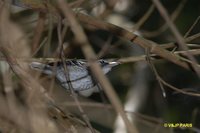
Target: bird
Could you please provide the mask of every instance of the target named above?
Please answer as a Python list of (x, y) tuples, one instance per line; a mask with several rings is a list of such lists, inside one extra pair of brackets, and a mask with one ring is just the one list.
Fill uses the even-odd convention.
[[(77, 59), (78, 60), (73, 59), (71, 60), (60, 61), (54, 62), (44, 63), (36, 62), (32, 62), (30, 63), (30, 67), (31, 69), (39, 71), (47, 75), (54, 76), (61, 86), (67, 90), (73, 89), (73, 90), (83, 96), (88, 97), (94, 93), (100, 91), (98, 84), (93, 77), (89, 68), (89, 62), (85, 61), (87, 60)], [(116, 61), (110, 61), (102, 59), (101, 59), (97, 61), (102, 68), (104, 74), (107, 74), (110, 70), (111, 72), (112, 68), (120, 64), (120, 62)]]

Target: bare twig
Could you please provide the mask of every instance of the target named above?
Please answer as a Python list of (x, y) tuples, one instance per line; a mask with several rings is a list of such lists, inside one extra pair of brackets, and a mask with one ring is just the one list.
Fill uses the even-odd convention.
[[(187, 42), (187, 43), (192, 41), (200, 37), (200, 33), (199, 33), (192, 35), (186, 38), (185, 37), (185, 42)], [(161, 47), (166, 49), (175, 47), (176, 46), (176, 42), (172, 42), (170, 43), (162, 44)], [(192, 46), (188, 44), (188, 47), (190, 47)], [(200, 45), (195, 45), (198, 46)]]
[[(70, 81), (69, 77), (70, 77), (69, 74), (68, 69), (65, 62), (65, 58), (63, 48), (62, 34), (61, 27), (61, 19), (59, 19), (57, 30), (58, 36), (58, 40), (59, 44), (58, 45), (60, 52), (60, 57), (64, 65), (64, 70), (66, 81)], [(71, 93), (72, 93), (72, 96), (79, 110), (82, 115), (82, 119), (83, 118), (90, 129), (92, 133), (95, 133), (95, 131), (92, 126), (89, 120), (89, 119), (83, 109), (81, 105), (80, 106), (80, 101), (78, 99), (77, 95), (74, 90), (72, 85), (71, 82), (68, 83)]]
[[(90, 63), (90, 66), (93, 73), (96, 78), (99, 82), (102, 87), (110, 100), (112, 104), (116, 110), (120, 115), (122, 117), (129, 132), (136, 133), (137, 131), (133, 124), (130, 123), (124, 111), (120, 101), (117, 96), (113, 89), (112, 85), (110, 83), (103, 73), (98, 63), (94, 62), (95, 63)], [(58, 0), (59, 8), (60, 8), (67, 19), (70, 25), (72, 30), (75, 35), (76, 39), (79, 43), (85, 56), (87, 60), (91, 61), (92, 60), (96, 60), (96, 55), (92, 49), (80, 25), (76, 20), (72, 12), (69, 7), (64, 1), (65, 0)]]
[(41, 43), (37, 48), (38, 49), (35, 49), (31, 57), (34, 57), (41, 48), (47, 41), (47, 37), (45, 37)]
[[(177, 40), (178, 43), (180, 48), (183, 50), (187, 51), (189, 50), (186, 44), (184, 39), (177, 29), (173, 22), (170, 19), (166, 10), (160, 2), (159, 0), (152, 0), (159, 11), (162, 17), (164, 18), (172, 32)], [(196, 59), (190, 54), (188, 52), (186, 55), (188, 59), (189, 59), (195, 63), (197, 63)], [(199, 77), (200, 77), (200, 69), (198, 68), (194, 65), (192, 65), (192, 67)]]
[[(146, 55), (142, 55), (140, 56), (126, 57), (118, 59), (118, 61), (122, 63), (123, 64), (124, 63), (128, 63), (133, 62), (142, 61), (146, 60)], [(200, 53), (200, 49), (193, 49), (188, 51), (187, 50), (187, 54), (189, 51), (190, 54), (195, 55), (199, 55)], [(186, 51), (178, 51), (174, 52), (174, 54), (179, 55), (179, 54), (184, 55), (185, 55)], [(159, 59), (157, 55), (153, 54), (152, 54), (149, 56), (153, 59)], [(186, 59), (180, 56), (180, 58), (179, 56), (180, 60), (182, 60)]]
[(53, 29), (53, 21), (52, 14), (48, 14), (48, 33), (47, 42), (45, 46), (44, 47), (44, 54), (43, 52), (44, 56), (48, 57), (50, 53), (50, 48), (52, 39)]
[[(160, 28), (153, 31), (145, 31), (141, 33), (146, 37), (155, 37), (159, 35), (168, 29), (168, 26), (165, 22)], [(170, 17), (170, 19), (174, 22), (178, 16), (181, 12), (185, 5), (187, 1), (188, 0), (185, 0), (181, 1), (177, 8), (176, 8)]]
[(39, 14), (39, 18), (37, 22), (37, 26), (36, 26), (34, 35), (32, 43), (32, 53), (36, 53), (35, 52), (38, 47), (38, 45), (40, 41), (41, 35), (42, 37), (42, 32), (44, 31), (44, 27), (45, 23), (46, 14), (45, 14), (41, 12)]
[(30, 87), (32, 86), (35, 87), (40, 90), (41, 94), (42, 92), (48, 100), (49, 101), (53, 103), (54, 101), (47, 93), (45, 89), (39, 84), (35, 81), (33, 77), (32, 77), (28, 74), (18, 65), (17, 60), (13, 57), (11, 56), (6, 47), (1, 46), (0, 49), (0, 50), (4, 55), (5, 56), (7, 61), (15, 74), (17, 74), (22, 81), (22, 83), (30, 89), (34, 89)]
[(191, 69), (188, 65), (188, 64), (184, 62), (179, 60), (179, 57), (175, 55), (174, 54), (169, 52), (170, 51), (165, 50), (156, 44), (156, 43), (146, 39), (138, 36), (120, 27), (104, 22), (91, 17), (90, 16), (79, 13), (76, 15), (83, 24), (87, 24), (85, 25), (95, 29), (100, 29), (108, 31), (118, 36), (126, 39), (134, 43), (135, 44), (139, 45), (144, 48), (149, 48), (151, 52), (160, 56), (178, 65), (183, 67), (184, 68), (189, 70)]
[(146, 49), (146, 55), (147, 53), (146, 58), (148, 63), (154, 73), (159, 84), (162, 91), (163, 97), (166, 97), (166, 93), (164, 87), (162, 83), (159, 79), (160, 79), (159, 76), (159, 75), (156, 69), (151, 61), (151, 59), (149, 55), (149, 51), (150, 50)]
[(199, 21), (200, 20), (200, 16), (199, 15), (193, 24), (187, 32), (185, 33), (184, 38), (186, 38), (190, 33)]
[(200, 37), (200, 33), (196, 33), (198, 34), (195, 34), (191, 36), (186, 38), (186, 42), (189, 42), (196, 39)]
[[(117, 59), (109, 59), (112, 60), (116, 60), (120, 62), (122, 63), (120, 64), (128, 63), (132, 63), (140, 61), (145, 61), (146, 59), (146, 55), (142, 55), (138, 56), (135, 56), (125, 57)], [(55, 62), (60, 61), (60, 58), (18, 58), (16, 59), (24, 62), (35, 62), (33, 61), (44, 63), (51, 62)], [(196, 55), (200, 55), (200, 49), (192, 49), (186, 52), (190, 52), (189, 53), (195, 56)], [(175, 51), (174, 54), (177, 55), (182, 54), (180, 55), (185, 55), (186, 51)], [(159, 57), (159, 56), (155, 54), (150, 54), (151, 58), (155, 60), (156, 59), (162, 59), (160, 58)], [(0, 61), (4, 61), (6, 60), (5, 57), (0, 57)], [(180, 56), (179, 57), (181, 61), (182, 58), (182, 60), (186, 59)], [(67, 60), (72, 60), (70, 59), (64, 59)]]
[(163, 84), (171, 89), (176, 91), (182, 94), (188, 95), (191, 96), (200, 97), (200, 93), (198, 93), (188, 92), (178, 88), (171, 85), (165, 81), (160, 77), (159, 78), (161, 79), (159, 79)]
[(136, 31), (143, 25), (153, 12), (155, 8), (155, 6), (153, 5), (151, 5), (147, 12), (143, 15), (143, 16), (134, 26), (132, 30), (132, 32), (135, 32)]
[[(86, 24), (88, 26), (96, 29), (100, 29), (108, 31), (116, 35), (131, 41), (132, 42), (141, 46), (144, 48), (150, 48), (151, 50), (150, 52), (154, 53), (176, 64), (182, 66), (182, 67), (190, 70), (191, 69), (189, 65), (188, 67), (188, 64), (179, 60), (176, 56), (171, 53), (167, 51), (162, 49), (160, 46), (156, 45), (156, 43), (150, 41), (143, 38), (139, 37), (136, 35), (129, 32), (128, 31), (121, 28), (108, 23), (106, 23), (91, 17), (90, 16), (79, 13), (76, 14), (78, 15), (76, 15), (82, 23)], [(55, 15), (55, 10), (51, 10)], [(46, 10), (48, 9), (44, 9), (42, 10)], [(18, 6), (20, 6), (19, 4)]]
[(171, 89), (176, 91), (182, 94), (188, 95), (191, 96), (200, 97), (200, 93), (188, 92), (184, 90), (177, 88), (171, 85), (162, 79), (157, 71), (155, 67), (151, 61), (151, 60), (147, 55), (147, 59), (149, 60), (147, 60), (155, 75), (157, 80), (158, 80), (160, 86), (163, 92), (164, 98), (166, 96), (163, 85), (164, 85), (170, 88)]
[(107, 41), (105, 43), (101, 50), (102, 51), (98, 51), (100, 52), (97, 54), (98, 59), (105, 55), (111, 47), (111, 43), (112, 37), (109, 37)]

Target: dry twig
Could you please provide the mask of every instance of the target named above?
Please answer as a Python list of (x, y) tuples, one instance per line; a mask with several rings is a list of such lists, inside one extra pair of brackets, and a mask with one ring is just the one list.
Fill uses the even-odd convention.
[[(110, 100), (112, 104), (116, 110), (120, 115), (122, 117), (129, 132), (136, 133), (137, 131), (137, 130), (129, 121), (124, 111), (119, 99), (118, 98), (112, 87), (112, 86), (103, 73), (100, 66), (95, 62), (94, 62), (90, 64), (91, 69), (98, 82), (99, 82), (102, 87)], [(67, 19), (71, 27), (71, 28), (75, 35), (76, 39), (79, 43), (85, 56), (87, 60), (91, 61), (92, 60), (96, 60), (96, 56), (89, 43), (83, 31), (83, 30), (76, 20), (72, 12), (69, 7), (63, 0), (58, 0), (59, 8), (60, 8)]]

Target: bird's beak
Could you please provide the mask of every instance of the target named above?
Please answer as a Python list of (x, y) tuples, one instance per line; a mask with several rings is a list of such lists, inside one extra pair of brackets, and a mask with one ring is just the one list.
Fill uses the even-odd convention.
[(109, 66), (112, 67), (116, 66), (122, 63), (118, 62), (112, 61), (113, 62), (109, 62)]

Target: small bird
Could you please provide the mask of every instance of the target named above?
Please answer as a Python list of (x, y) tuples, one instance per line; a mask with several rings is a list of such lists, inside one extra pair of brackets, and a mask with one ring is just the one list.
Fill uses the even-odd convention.
[[(45, 74), (55, 76), (57, 80), (61, 85), (63, 87), (68, 90), (70, 90), (70, 86), (76, 92), (80, 93), (79, 94), (87, 97), (91, 95), (92, 93), (97, 92), (100, 90), (97, 86), (98, 83), (96, 82), (92, 76), (90, 71), (88, 62), (83, 60), (67, 60), (63, 63), (62, 61), (55, 62), (51, 62), (46, 64), (37, 62), (34, 62), (30, 63), (30, 67), (35, 70), (37, 70)], [(116, 61), (108, 61), (101, 59), (102, 60), (98, 60), (98, 62), (102, 68), (102, 69), (105, 75), (106, 74), (115, 66), (119, 65), (120, 63)], [(66, 70), (65, 68), (66, 65)]]

